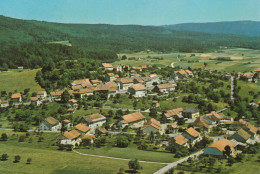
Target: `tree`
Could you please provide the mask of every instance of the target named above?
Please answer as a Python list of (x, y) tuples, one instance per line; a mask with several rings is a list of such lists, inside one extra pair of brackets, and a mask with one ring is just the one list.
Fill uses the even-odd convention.
[(156, 118), (157, 116), (157, 112), (156, 108), (150, 108), (150, 111), (149, 116), (153, 118)]
[(62, 93), (61, 98), (61, 100), (63, 103), (67, 103), (70, 99), (70, 95), (68, 91), (66, 90)]
[(204, 63), (205, 68), (208, 64), (209, 63), (204, 62)]
[(117, 146), (120, 147), (127, 147), (129, 145), (129, 141), (127, 137), (125, 136), (120, 135), (120, 136), (117, 137), (116, 142)]
[(17, 154), (14, 158), (14, 162), (16, 163), (20, 161), (21, 159), (22, 158), (18, 155)]
[(122, 57), (122, 60), (126, 60), (127, 58), (126, 54), (125, 56), (124, 54)]
[(7, 134), (6, 133), (2, 133), (1, 138), (2, 141), (6, 141), (8, 138)]
[(2, 154), (1, 159), (2, 161), (6, 161), (8, 158), (9, 157), (8, 154)]
[(154, 132), (152, 130), (149, 136), (150, 143), (151, 142), (155, 141), (154, 140)]
[(27, 159), (27, 164), (30, 164), (32, 160), (30, 157), (28, 158)]
[(228, 144), (226, 147), (225, 145), (224, 151), (225, 149), (224, 154), (226, 154), (228, 156), (230, 156), (231, 152), (231, 148)]
[(138, 160), (136, 159), (132, 160), (130, 160), (128, 164), (130, 170), (131, 168), (134, 172), (135, 173), (137, 172), (135, 171), (142, 169), (142, 167), (140, 165)]
[(236, 160), (232, 157), (229, 157), (227, 161), (228, 165), (231, 166), (232, 166), (235, 161)]

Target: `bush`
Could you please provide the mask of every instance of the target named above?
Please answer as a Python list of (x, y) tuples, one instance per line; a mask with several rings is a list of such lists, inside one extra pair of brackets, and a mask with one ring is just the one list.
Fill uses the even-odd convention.
[(14, 162), (16, 163), (20, 161), (21, 159), (22, 158), (18, 155), (17, 154), (14, 158)]
[(8, 158), (9, 157), (8, 154), (2, 154), (1, 159), (2, 161), (6, 161)]
[(1, 138), (2, 141), (6, 141), (8, 138), (7, 134), (6, 133), (2, 133)]
[(31, 158), (27, 158), (27, 164), (30, 164), (32, 160)]
[(19, 138), (18, 142), (24, 142), (25, 138), (25, 136), (21, 135)]

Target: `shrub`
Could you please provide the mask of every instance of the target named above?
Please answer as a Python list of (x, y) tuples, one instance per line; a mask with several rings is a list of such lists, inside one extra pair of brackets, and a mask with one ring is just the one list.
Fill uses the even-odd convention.
[(2, 154), (1, 159), (2, 161), (6, 161), (8, 158), (9, 157), (8, 154)]
[(17, 154), (14, 158), (14, 162), (16, 163), (20, 161), (21, 159), (22, 158), (18, 155)]

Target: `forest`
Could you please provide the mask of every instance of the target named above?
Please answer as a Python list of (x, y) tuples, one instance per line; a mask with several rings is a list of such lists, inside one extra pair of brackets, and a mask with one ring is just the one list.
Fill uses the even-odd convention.
[[(109, 61), (116, 60), (116, 53), (122, 53), (143, 51), (150, 50), (158, 52), (207, 52), (215, 50), (221, 46), (232, 47), (238, 47), (255, 49), (259, 49), (260, 45), (260, 38), (235, 35), (221, 34), (212, 34), (196, 32), (178, 31), (172, 30), (158, 26), (123, 25), (95, 24), (70, 24), (54, 23), (41, 21), (23, 20), (0, 16), (0, 42), (1, 46), (0, 51), (0, 67), (5, 68), (13, 68), (19, 66), (23, 66), (27, 68), (31, 68), (42, 67), (43, 60), (50, 58), (54, 61), (67, 59), (90, 58)], [(69, 41), (73, 47), (69, 47), (49, 43), (56, 41)]]

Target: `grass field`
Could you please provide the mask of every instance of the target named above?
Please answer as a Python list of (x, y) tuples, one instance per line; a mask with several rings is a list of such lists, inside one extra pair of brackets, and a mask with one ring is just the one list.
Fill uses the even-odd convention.
[(128, 159), (136, 158), (140, 160), (158, 162), (164, 162), (168, 163), (176, 161), (177, 159), (173, 157), (175, 155), (174, 154), (163, 152), (154, 152), (150, 151), (138, 150), (136, 146), (132, 145), (126, 148), (110, 147), (106, 147), (91, 149), (79, 149), (78, 151), (82, 153), (92, 154), (108, 156), (123, 158), (130, 158)]
[(0, 72), (0, 91), (14, 92), (16, 90), (19, 92), (23, 92), (24, 90), (25, 89), (30, 88), (30, 92), (37, 92), (41, 90), (44, 90), (36, 83), (35, 78), (36, 74), (39, 70), (40, 69), (28, 70), (27, 69), (20, 72), (18, 71), (20, 70), (10, 70), (7, 72)]
[(257, 92), (260, 92), (260, 82), (256, 83), (247, 82), (239, 80), (237, 82), (238, 86), (242, 87), (241, 88), (240, 92), (239, 90), (239, 95), (243, 98), (247, 97), (249, 100), (249, 101), (253, 100), (257, 103), (259, 100), (260, 102), (260, 95), (258, 95), (258, 97), (254, 99), (252, 95), (249, 95), (249, 91), (253, 91), (256, 95)]
[[(43, 174), (52, 173), (57, 174), (62, 173), (69, 174), (73, 173), (74, 174), (108, 174), (115, 173), (121, 168), (128, 169), (128, 162), (126, 161), (107, 159), (102, 158), (94, 157), (83, 156), (70, 151), (58, 151), (56, 147), (47, 143), (49, 142), (53, 143), (53, 141), (58, 134), (50, 134), (44, 133), (44, 138), (43, 142), (37, 142), (37, 138), (36, 135), (30, 135), (33, 136), (33, 142), (28, 144), (28, 139), (24, 142), (17, 142), (18, 138), (16, 135), (4, 142), (0, 140), (0, 155), (6, 152), (9, 156), (9, 159), (6, 161), (0, 161), (0, 173), (10, 174), (17, 173), (39, 173)], [(152, 173), (164, 166), (160, 164), (153, 164), (141, 163), (143, 170), (139, 171), (142, 173)], [(14, 157), (16, 155), (21, 155), (21, 161), (18, 163), (13, 163)], [(32, 158), (31, 164), (25, 164), (28, 157)], [(14, 132), (7, 131), (9, 136)], [(19, 136), (25, 133), (15, 133)], [(0, 131), (1, 135), (4, 131)]]

